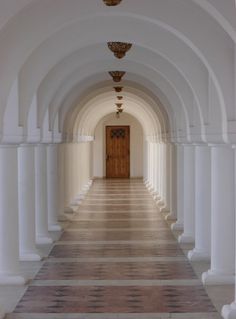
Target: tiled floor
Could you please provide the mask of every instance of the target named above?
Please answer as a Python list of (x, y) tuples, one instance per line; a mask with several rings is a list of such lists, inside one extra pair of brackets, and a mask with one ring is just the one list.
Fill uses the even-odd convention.
[(44, 319), (48, 318), (101, 319), (127, 318), (140, 319), (168, 318), (195, 319), (215, 319), (220, 317), (201, 283), (170, 230), (169, 226), (164, 220), (151, 197), (140, 180), (99, 180), (94, 182), (93, 186), (79, 208), (78, 212), (70, 222), (57, 243), (53, 247), (50, 254), (29, 286), (13, 312), (6, 317), (10, 319)]

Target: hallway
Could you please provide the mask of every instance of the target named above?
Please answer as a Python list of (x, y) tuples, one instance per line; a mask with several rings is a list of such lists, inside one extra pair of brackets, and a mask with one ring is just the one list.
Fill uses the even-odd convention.
[(168, 225), (161, 214), (157, 212), (157, 206), (141, 180), (137, 179), (129, 180), (96, 180), (80, 206), (77, 213), (73, 215), (59, 241), (55, 243), (49, 256), (21, 299), (13, 314), (8, 315), (7, 319), (77, 318), (75, 319), (98, 318), (110, 319), (115, 318), (179, 318), (183, 319), (196, 318), (206, 319), (213, 318), (219, 318), (200, 281), (195, 274), (188, 260), (179, 246)]

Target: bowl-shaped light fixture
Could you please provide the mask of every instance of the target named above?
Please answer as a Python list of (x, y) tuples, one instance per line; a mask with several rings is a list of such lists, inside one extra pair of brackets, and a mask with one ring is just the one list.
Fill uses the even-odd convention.
[(114, 82), (121, 82), (122, 78), (126, 73), (127, 72), (121, 71), (110, 71), (109, 73), (113, 79)]
[(121, 3), (122, 0), (103, 0), (104, 3), (108, 6), (116, 6)]
[(107, 44), (109, 49), (113, 52), (115, 57), (119, 59), (122, 59), (130, 49), (131, 49), (132, 45), (131, 43), (119, 42), (108, 42)]
[(119, 86), (115, 86), (117, 87), (114, 87), (115, 92), (119, 93), (122, 92), (123, 88), (124, 87)]

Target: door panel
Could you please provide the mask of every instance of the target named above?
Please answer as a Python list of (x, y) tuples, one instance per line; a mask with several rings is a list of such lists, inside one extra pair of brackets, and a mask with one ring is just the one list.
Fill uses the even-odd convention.
[(130, 130), (129, 126), (107, 126), (106, 129), (106, 178), (130, 178)]

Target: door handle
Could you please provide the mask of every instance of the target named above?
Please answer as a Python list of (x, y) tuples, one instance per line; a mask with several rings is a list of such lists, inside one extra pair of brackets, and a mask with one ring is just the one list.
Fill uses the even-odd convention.
[(106, 158), (107, 162), (109, 159), (109, 155), (107, 153)]

